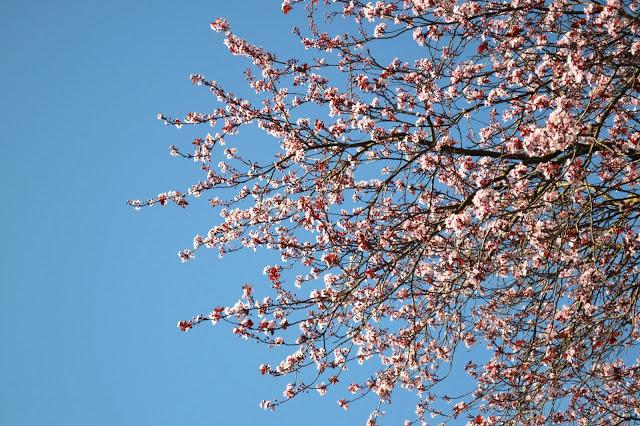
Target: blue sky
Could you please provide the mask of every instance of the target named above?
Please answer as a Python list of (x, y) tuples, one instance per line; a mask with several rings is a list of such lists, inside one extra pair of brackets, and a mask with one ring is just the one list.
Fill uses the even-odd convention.
[[(205, 232), (216, 218), (206, 209), (153, 208), (137, 214), (123, 203), (130, 198), (143, 198), (168, 190), (186, 188), (196, 174), (193, 165), (168, 156), (169, 145), (184, 145), (195, 135), (202, 135), (208, 129), (180, 130), (164, 126), (155, 119), (158, 112), (179, 116), (193, 110), (206, 110), (212, 99), (205, 90), (190, 85), (189, 74), (199, 73), (242, 91), (244, 62), (228, 54), (220, 36), (209, 29), (209, 22), (219, 16), (228, 17), (236, 33), (278, 52), (301, 48), (291, 35), (291, 26), (305, 22), (280, 14), (278, 1), (221, 2), (215, 1), (166, 2), (162, 1), (21, 1), (5, 0), (0, 18), (0, 115), (2, 119), (0, 175), (6, 187), (0, 214), (2, 228), (0, 267), (0, 424), (9, 426), (52, 425), (186, 425), (190, 424), (285, 425), (363, 424), (370, 405), (366, 400), (345, 414), (336, 404), (337, 394), (321, 398), (314, 394), (286, 405), (273, 415), (257, 408), (258, 401), (280, 395), (285, 383), (262, 378), (256, 369), (266, 355), (263, 347), (237, 339), (228, 328), (202, 327), (185, 334), (176, 330), (176, 321), (236, 299), (242, 282), (261, 280), (265, 259), (249, 255), (232, 256), (220, 261), (213, 251), (182, 265), (175, 252), (190, 245), (193, 234)], [(389, 407), (386, 424), (397, 424), (413, 409), (412, 398), (400, 397)], [(268, 140), (268, 136), (250, 132), (242, 137)]]

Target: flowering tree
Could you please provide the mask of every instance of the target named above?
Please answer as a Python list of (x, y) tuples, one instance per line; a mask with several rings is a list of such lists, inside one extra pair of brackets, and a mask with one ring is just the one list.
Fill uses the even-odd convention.
[[(387, 0), (365, 3), (353, 0), (285, 0), (281, 10), (292, 19), (306, 13), (305, 30), (295, 29), (309, 59), (282, 59), (233, 33), (224, 18), (211, 22), (232, 54), (246, 56), (252, 63), (245, 76), (256, 97), (244, 100), (198, 74), (191, 81), (212, 91), (220, 105), (211, 112), (191, 113), (181, 120), (159, 114), (164, 123), (176, 126), (210, 124), (216, 131), (193, 141), (190, 150), (172, 146), (172, 155), (195, 160), (204, 177), (185, 191), (163, 193), (147, 201), (129, 201), (135, 208), (173, 202), (182, 207), (204, 194), (220, 214), (220, 221), (179, 255), (184, 262), (204, 247), (217, 249), (221, 255), (246, 248), (279, 251), (281, 262), (264, 268), (272, 287), (244, 285), (240, 301), (178, 324), (184, 332), (205, 321), (233, 323), (233, 333), (290, 351), (279, 365), (261, 365), (262, 374), (293, 377), (280, 399), (261, 402), (269, 410), (308, 390), (336, 393), (341, 408), (370, 393), (378, 397), (367, 424), (375, 425), (383, 407), (400, 387), (418, 394), (419, 402), (404, 424), (466, 420), (471, 424), (620, 424), (640, 422), (640, 365), (638, 360), (640, 271), (640, 114), (640, 1), (524, 0)], [(274, 139), (272, 158), (248, 158), (224, 142), (252, 122)], [(466, 372), (472, 385), (453, 396), (441, 392), (451, 372)]]

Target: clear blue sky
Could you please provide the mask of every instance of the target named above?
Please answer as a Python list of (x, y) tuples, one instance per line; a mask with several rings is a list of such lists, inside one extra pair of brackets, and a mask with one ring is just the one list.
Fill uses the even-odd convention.
[[(193, 234), (205, 232), (216, 220), (204, 209), (155, 208), (138, 214), (123, 204), (126, 199), (150, 196), (166, 190), (185, 188), (195, 174), (193, 165), (168, 156), (169, 144), (185, 144), (196, 134), (202, 135), (206, 128), (193, 132), (165, 127), (155, 119), (157, 111), (180, 116), (191, 110), (206, 110), (212, 100), (206, 91), (191, 85), (188, 78), (194, 72), (241, 89), (245, 62), (228, 54), (220, 36), (209, 29), (209, 22), (220, 15), (229, 18), (236, 32), (278, 52), (301, 48), (291, 35), (293, 13), (286, 17), (279, 12), (279, 1), (173, 1), (3, 1), (0, 15), (0, 116), (2, 121), (0, 171), (4, 189), (0, 218), (2, 233), (0, 244), (0, 424), (8, 426), (55, 425), (286, 425), (363, 424), (370, 405), (365, 401), (346, 413), (336, 406), (337, 393), (320, 399), (316, 394), (284, 406), (275, 415), (258, 409), (258, 401), (279, 395), (285, 384), (261, 377), (256, 369), (263, 359), (264, 348), (238, 339), (226, 328), (202, 327), (183, 335), (176, 328), (177, 321), (236, 299), (242, 282), (261, 280), (264, 261), (257, 256), (232, 256), (220, 262), (213, 251), (188, 264), (180, 264), (175, 252), (190, 245)], [(404, 396), (389, 406), (386, 424), (398, 424), (414, 406)], [(269, 138), (265, 135), (248, 133), (244, 138)]]

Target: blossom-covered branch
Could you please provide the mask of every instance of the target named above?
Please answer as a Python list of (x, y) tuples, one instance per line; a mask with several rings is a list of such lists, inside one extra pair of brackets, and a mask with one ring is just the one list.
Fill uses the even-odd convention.
[[(421, 397), (405, 425), (465, 418), (472, 424), (620, 424), (640, 422), (640, 366), (638, 361), (640, 272), (640, 114), (640, 1), (479, 1), (387, 0), (367, 3), (353, 0), (284, 0), (281, 10), (291, 19), (306, 16), (304, 29), (294, 29), (304, 49), (300, 59), (283, 59), (235, 35), (225, 19), (212, 21), (211, 29), (223, 34), (230, 53), (246, 57), (252, 63), (245, 76), (256, 97), (243, 99), (201, 75), (191, 76), (192, 82), (211, 91), (220, 105), (209, 112), (191, 113), (182, 119), (158, 115), (169, 126), (210, 124), (216, 131), (193, 141), (190, 148), (171, 147), (173, 155), (196, 161), (204, 176), (185, 191), (163, 193), (147, 201), (129, 201), (135, 208), (172, 202), (186, 208), (192, 198), (210, 194), (210, 204), (220, 212), (220, 221), (179, 255), (185, 262), (203, 248), (216, 248), (221, 255), (238, 250), (263, 248), (280, 252), (281, 263), (264, 268), (272, 289), (258, 298), (246, 284), (240, 302), (178, 324), (185, 331), (205, 321), (233, 323), (233, 332), (272, 347), (291, 347), (292, 351), (278, 366), (260, 365), (261, 374), (292, 375), (282, 398), (261, 403), (270, 409), (308, 390), (336, 393), (341, 408), (370, 393), (378, 396), (368, 424), (373, 426), (399, 386)], [(258, 125), (274, 142), (272, 158), (249, 158), (242, 154), (243, 140), (233, 147), (227, 145), (244, 126)], [(454, 398), (443, 391), (450, 369), (460, 367), (475, 384)], [(457, 358), (464, 349), (478, 354), (477, 361), (458, 366)], [(360, 365), (366, 376), (359, 380), (353, 367)]]

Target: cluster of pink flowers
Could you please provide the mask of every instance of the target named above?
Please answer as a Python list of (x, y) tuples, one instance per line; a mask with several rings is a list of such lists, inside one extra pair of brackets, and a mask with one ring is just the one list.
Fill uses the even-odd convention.
[[(187, 207), (192, 198), (207, 196), (220, 219), (177, 255), (186, 262), (206, 247), (216, 249), (221, 256), (241, 249), (278, 251), (282, 261), (264, 268), (264, 285), (243, 285), (241, 301), (177, 324), (184, 332), (205, 321), (229, 323), (238, 336), (292, 351), (277, 365), (262, 364), (258, 370), (264, 375), (292, 377), (281, 398), (261, 402), (263, 408), (273, 410), (285, 401), (309, 391), (334, 395), (343, 409), (367, 394), (376, 395), (380, 405), (389, 403), (398, 388), (417, 393), (419, 400), (406, 425), (465, 418), (470, 425), (578, 423), (582, 425), (640, 423), (640, 364), (636, 357), (640, 336), (640, 169), (640, 1), (498, 1), (380, 0), (376, 2), (284, 0), (281, 11), (293, 20), (306, 8), (309, 28), (297, 31), (304, 60), (281, 58), (234, 34), (225, 19), (214, 19), (210, 28), (223, 34), (230, 53), (248, 58), (253, 68), (246, 77), (257, 99), (242, 99), (201, 75), (190, 76), (193, 83), (211, 91), (218, 105), (206, 113), (193, 112), (178, 120), (159, 113), (159, 120), (177, 127), (206, 124), (217, 130), (171, 151), (172, 155), (194, 161), (203, 177), (184, 192), (167, 191), (148, 201), (128, 201), (136, 209), (157, 204)], [(487, 351), (463, 368), (474, 383), (455, 398), (442, 394), (447, 370), (462, 350)], [(236, 134), (252, 122), (265, 132), (265, 141), (273, 139), (273, 158), (247, 158)], [(323, 31), (320, 17), (340, 16), (355, 26), (349, 34)], [(349, 366), (375, 369), (366, 379), (342, 381)], [(385, 42), (398, 57), (383, 64), (376, 49)], [(375, 409), (367, 422), (374, 425), (382, 412)]]

